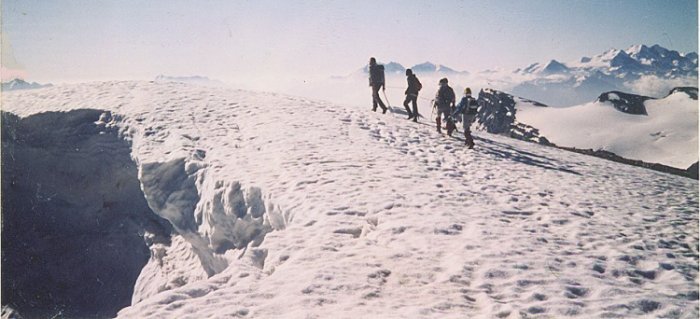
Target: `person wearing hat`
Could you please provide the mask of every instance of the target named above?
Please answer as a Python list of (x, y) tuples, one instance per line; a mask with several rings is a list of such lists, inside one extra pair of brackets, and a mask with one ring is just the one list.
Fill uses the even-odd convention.
[(376, 111), (378, 105), (383, 109), (383, 113), (386, 113), (387, 108), (381, 99), (379, 95), (379, 89), (385, 90), (385, 85), (384, 66), (377, 64), (375, 57), (371, 57), (369, 63), (369, 84), (372, 89), (373, 106), (372, 111)]
[[(422, 89), (422, 85), (416, 76), (411, 69), (406, 69), (406, 73), (408, 86), (405, 92), (406, 98), (403, 104), (408, 114), (408, 120), (413, 119), (414, 122), (417, 122), (418, 115), (419, 115), (417, 107), (417, 99), (419, 91)], [(413, 111), (409, 108), (409, 103), (412, 103)]]
[(439, 88), (435, 98), (434, 108), (437, 108), (437, 115), (436, 119), (437, 129), (438, 133), (442, 133), (441, 128), (441, 116), (443, 116), (446, 121), (447, 133), (450, 137), (454, 128), (454, 124), (450, 116), (455, 105), (455, 95), (454, 91), (448, 84), (448, 78), (442, 78), (439, 82)]
[(464, 95), (460, 101), (457, 105), (455, 110), (452, 114), (453, 118), (461, 117), (464, 132), (465, 139), (465, 143), (471, 150), (474, 146), (473, 138), (471, 135), (470, 127), (476, 118), (478, 111), (479, 106), (477, 100), (471, 96), (471, 90), (468, 86), (464, 91)]

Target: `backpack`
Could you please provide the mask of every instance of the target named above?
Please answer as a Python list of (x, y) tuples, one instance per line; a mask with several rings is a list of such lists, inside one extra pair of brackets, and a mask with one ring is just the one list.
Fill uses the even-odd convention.
[(378, 64), (374, 66), (370, 66), (370, 85), (374, 84), (378, 84), (379, 85), (384, 84), (385, 80), (384, 71), (384, 65), (380, 65)]
[(466, 113), (469, 114), (477, 114), (478, 109), (479, 105), (477, 100), (473, 98), (469, 98), (468, 100)]
[(420, 81), (416, 78), (416, 85), (417, 91), (420, 91), (422, 89), (422, 85)]
[(453, 101), (455, 97), (454, 92), (449, 86), (445, 85), (446, 86), (441, 86), (438, 92), (437, 100), (440, 104), (444, 105), (448, 105)]

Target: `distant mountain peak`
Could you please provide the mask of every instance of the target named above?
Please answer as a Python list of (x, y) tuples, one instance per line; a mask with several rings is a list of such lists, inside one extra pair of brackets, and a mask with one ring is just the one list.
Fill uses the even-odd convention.
[(531, 64), (524, 68), (516, 70), (514, 73), (533, 74), (541, 74), (546, 75), (557, 74), (561, 74), (568, 73), (570, 70), (566, 65), (556, 60), (552, 59), (545, 65), (538, 62)]
[(404, 74), (406, 69), (404, 66), (399, 63), (395, 62), (390, 62), (386, 64), (385, 65), (385, 72), (389, 73), (393, 73)]
[(614, 57), (610, 62), (610, 66), (613, 67), (618, 67), (623, 68), (621, 67), (634, 68), (638, 68), (640, 64), (639, 61), (638, 61), (633, 58), (626, 52), (620, 49)]
[(634, 45), (625, 50), (629, 55), (634, 55), (643, 52), (650, 52), (651, 50), (649, 47), (643, 44), (639, 44), (641, 45)]
[(413, 72), (418, 73), (460, 73), (453, 69), (443, 65), (439, 64), (435, 64), (431, 62), (427, 61), (420, 64), (415, 65), (411, 68)]
[(569, 68), (564, 64), (552, 59), (543, 69), (541, 72), (547, 74), (569, 73)]
[(667, 49), (657, 44), (654, 44), (650, 49), (655, 52), (663, 56), (667, 55), (670, 51)]
[(31, 89), (35, 89), (52, 86), (52, 84), (41, 84), (34, 82), (28, 82), (20, 78), (16, 78), (7, 82), (2, 82), (1, 87), (2, 91), (21, 90)]
[[(395, 62), (391, 61), (386, 63), (381, 63), (379, 62), (377, 63), (384, 66), (385, 73), (391, 74), (395, 73), (396, 74), (404, 74), (404, 73), (406, 69), (402, 64)], [(367, 64), (362, 68), (362, 72), (365, 73), (369, 73), (369, 65)]]

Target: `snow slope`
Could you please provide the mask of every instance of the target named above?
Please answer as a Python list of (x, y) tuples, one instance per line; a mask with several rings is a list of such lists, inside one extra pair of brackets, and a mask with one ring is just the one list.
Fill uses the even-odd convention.
[(650, 317), (691, 318), (698, 317), (698, 181), (478, 132), (474, 151), (465, 149), (462, 141), (438, 136), (431, 125), (409, 123), (401, 117), (282, 95), (193, 86), (177, 83), (107, 82), (64, 86), (3, 94), (2, 109), (23, 116), (45, 111), (90, 108), (106, 109), (114, 114), (111, 122), (132, 145), (132, 157), (138, 165), (141, 187), (152, 210), (170, 221), (177, 233), (170, 244), (151, 244), (151, 257), (136, 284), (132, 306), (119, 311), (120, 318), (466, 318)]
[(677, 92), (661, 99), (651, 99), (641, 102), (647, 114), (628, 114), (616, 109), (611, 101), (603, 102), (598, 101), (568, 108), (544, 108), (521, 102), (517, 104), (517, 121), (539, 128), (540, 134), (556, 145), (563, 146), (606, 150), (626, 158), (661, 164), (684, 169), (698, 161), (698, 101), (690, 98), (687, 93)]

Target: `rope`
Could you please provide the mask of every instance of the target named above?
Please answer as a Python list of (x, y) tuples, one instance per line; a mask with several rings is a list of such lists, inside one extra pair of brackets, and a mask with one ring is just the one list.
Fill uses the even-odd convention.
[[(391, 86), (385, 86), (385, 88), (401, 90), (405, 90), (405, 89), (401, 87)], [(431, 101), (431, 99), (425, 97), (419, 96), (418, 95), (418, 99), (421, 99), (427, 101)], [(385, 91), (384, 94), (386, 95)]]
[(382, 91), (385, 98), (387, 102), (387, 106), (390, 107), (391, 107), (391, 105), (385, 92), (385, 90)]
[(385, 92), (385, 90), (382, 90), (384, 97), (387, 102), (387, 108), (391, 113), (393, 117), (394, 111), (394, 110), (389, 101), (387, 96)]

